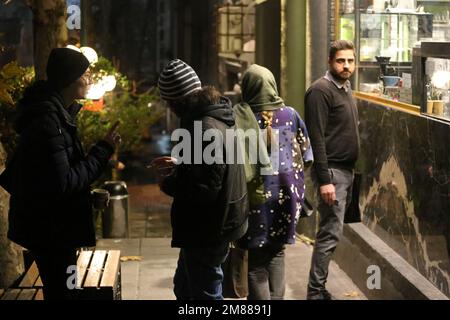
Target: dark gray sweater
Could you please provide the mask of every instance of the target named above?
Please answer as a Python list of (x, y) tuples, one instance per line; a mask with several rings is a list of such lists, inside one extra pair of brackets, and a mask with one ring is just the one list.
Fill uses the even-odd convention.
[(351, 91), (343, 88), (339, 88), (332, 82), (325, 78), (321, 78), (311, 85), (306, 93), (305, 100), (305, 119), (314, 155), (314, 169), (317, 175), (320, 186), (332, 183), (328, 170), (328, 168), (336, 168), (353, 169), (358, 156), (359, 150), (358, 115), (357, 107)]

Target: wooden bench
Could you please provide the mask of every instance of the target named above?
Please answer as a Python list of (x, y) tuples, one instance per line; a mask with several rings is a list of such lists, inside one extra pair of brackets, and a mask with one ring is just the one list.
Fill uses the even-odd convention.
[(95, 251), (84, 251), (80, 252), (77, 262), (77, 286), (81, 291), (81, 299), (106, 300), (121, 300), (121, 275), (120, 254), (120, 250), (97, 250)]
[(18, 286), (20, 288), (42, 288), (43, 286), (39, 273), (36, 262), (33, 261), (30, 267), (25, 274)]
[[(79, 295), (80, 299), (87, 300), (121, 300), (121, 275), (120, 254), (120, 250), (99, 250), (93, 251), (90, 250), (86, 251), (79, 251), (77, 261), (77, 290), (80, 290)], [(36, 263), (33, 262), (21, 281), (19, 285), (19, 289), (39, 289), (43, 286), (41, 281)]]
[(3, 290), (5, 289), (0, 289), (0, 300), (43, 300), (43, 293), (42, 289), (11, 289)]

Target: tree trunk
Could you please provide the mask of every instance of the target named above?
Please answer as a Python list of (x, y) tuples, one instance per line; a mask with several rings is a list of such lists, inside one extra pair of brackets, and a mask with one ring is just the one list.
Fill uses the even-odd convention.
[(66, 25), (67, 9), (65, 0), (28, 0), (27, 2), (34, 14), (34, 63), (36, 75), (36, 79), (41, 80), (46, 79), (46, 64), (51, 50), (56, 47), (61, 47), (67, 44), (67, 29)]
[[(23, 261), (21, 248), (7, 239), (8, 220), (9, 196), (0, 186), (0, 288), (6, 288), (12, 285), (15, 280), (23, 273)], [(0, 172), (3, 171), (6, 159), (6, 153), (5, 153), (2, 145), (0, 143)]]

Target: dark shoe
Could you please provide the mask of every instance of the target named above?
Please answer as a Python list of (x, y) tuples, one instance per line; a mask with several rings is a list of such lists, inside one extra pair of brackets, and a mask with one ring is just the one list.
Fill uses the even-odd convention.
[(324, 300), (337, 300), (333, 295), (326, 290), (325, 289), (322, 293), (323, 297), (324, 295)]
[(336, 300), (334, 296), (330, 294), (327, 290), (316, 292), (307, 294), (307, 300)]

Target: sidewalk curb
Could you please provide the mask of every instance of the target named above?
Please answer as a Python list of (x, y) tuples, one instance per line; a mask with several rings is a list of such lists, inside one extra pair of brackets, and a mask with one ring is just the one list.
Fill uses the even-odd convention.
[[(348, 224), (344, 226), (344, 234), (337, 249), (333, 258), (340, 268), (346, 272), (365, 295), (370, 299), (376, 299), (397, 300), (403, 299), (414, 300), (450, 300), (427, 279), (421, 274), (362, 223)], [(381, 271), (381, 289), (368, 289), (367, 284), (368, 277), (372, 274), (367, 273), (368, 267), (372, 265), (380, 267)]]

